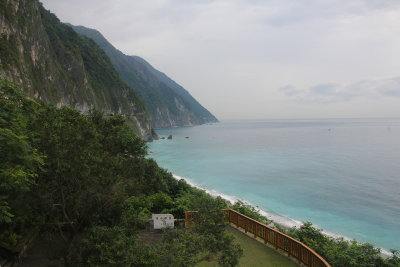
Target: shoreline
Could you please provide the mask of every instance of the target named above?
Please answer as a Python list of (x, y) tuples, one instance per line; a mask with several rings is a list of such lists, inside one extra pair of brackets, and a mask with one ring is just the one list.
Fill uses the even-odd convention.
[[(196, 188), (204, 191), (209, 194), (213, 197), (220, 197), (232, 204), (238, 201), (240, 201), (247, 205), (254, 207), (258, 213), (268, 219), (273, 221), (273, 223), (278, 225), (284, 228), (289, 229), (295, 227), (297, 228), (304, 224), (303, 223), (288, 217), (272, 213), (262, 209), (262, 208), (247, 201), (234, 196), (227, 195), (212, 189), (206, 188), (192, 181), (188, 178), (184, 177), (174, 174), (171, 175), (177, 180), (184, 180), (188, 184)], [(341, 234), (334, 233), (326, 231), (313, 224), (313, 226), (322, 229), (322, 233), (327, 236), (334, 239), (340, 238), (344, 238), (344, 240), (349, 241), (354, 240), (354, 239)], [(382, 248), (374, 246), (375, 248), (379, 248), (383, 258), (389, 258), (392, 254), (392, 253)]]

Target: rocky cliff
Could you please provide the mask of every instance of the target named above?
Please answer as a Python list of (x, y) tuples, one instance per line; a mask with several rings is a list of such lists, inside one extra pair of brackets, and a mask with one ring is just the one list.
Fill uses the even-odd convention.
[(131, 87), (121, 80), (118, 73), (103, 50), (92, 40), (78, 34), (70, 27), (60, 22), (55, 15), (50, 13), (36, 0), (0, 0), (0, 78), (18, 82), (27, 96), (54, 103), (58, 106), (67, 105), (86, 113), (91, 109), (95, 108), (107, 114), (120, 114), (124, 116), (137, 134), (146, 139), (151, 139), (152, 135), (150, 120), (143, 101), (137, 95)]
[(109, 57), (112, 63), (122, 79), (133, 88), (145, 103), (151, 118), (153, 127), (157, 128), (179, 126), (190, 126), (219, 121), (214, 116), (189, 94), (186, 90), (163, 73), (154, 68), (142, 58), (135, 56), (128, 56), (124, 54), (111, 45), (98, 31), (81, 26), (72, 26), (76, 32), (93, 39), (105, 52)]

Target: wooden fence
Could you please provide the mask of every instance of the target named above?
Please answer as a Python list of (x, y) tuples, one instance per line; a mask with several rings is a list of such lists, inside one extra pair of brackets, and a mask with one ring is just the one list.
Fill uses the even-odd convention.
[[(299, 263), (312, 267), (330, 267), (330, 265), (319, 255), (309, 247), (297, 240), (257, 221), (231, 209), (223, 209), (225, 223), (226, 222), (233, 224), (238, 228), (242, 228), (247, 233), (254, 235), (254, 238), (263, 240), (266, 245), (268, 243), (274, 246), (277, 250), (279, 249), (287, 253), (288, 257), (292, 257), (298, 260)], [(185, 226), (188, 227), (189, 225), (194, 223), (194, 218), (196, 215), (197, 211), (189, 211), (185, 213)]]

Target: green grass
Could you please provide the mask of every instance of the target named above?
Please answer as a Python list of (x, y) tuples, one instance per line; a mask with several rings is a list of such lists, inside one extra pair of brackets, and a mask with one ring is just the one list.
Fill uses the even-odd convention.
[[(285, 256), (280, 254), (276, 250), (269, 247), (240, 231), (229, 226), (228, 225), (227, 231), (235, 237), (235, 242), (239, 243), (243, 250), (243, 257), (240, 259), (239, 266), (256, 266), (279, 267), (283, 267), (300, 266)], [(217, 261), (203, 261), (198, 265), (199, 267), (218, 266)]]

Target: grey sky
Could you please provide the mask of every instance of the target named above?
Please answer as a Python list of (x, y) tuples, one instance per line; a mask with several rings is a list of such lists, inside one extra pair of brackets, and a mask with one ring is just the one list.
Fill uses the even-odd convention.
[(396, 0), (112, 0), (42, 0), (43, 4), (65, 22), (97, 29), (117, 48), (126, 54), (141, 56), (184, 87), (202, 104), (220, 119), (306, 118), (327, 117), (400, 117), (400, 1)]

